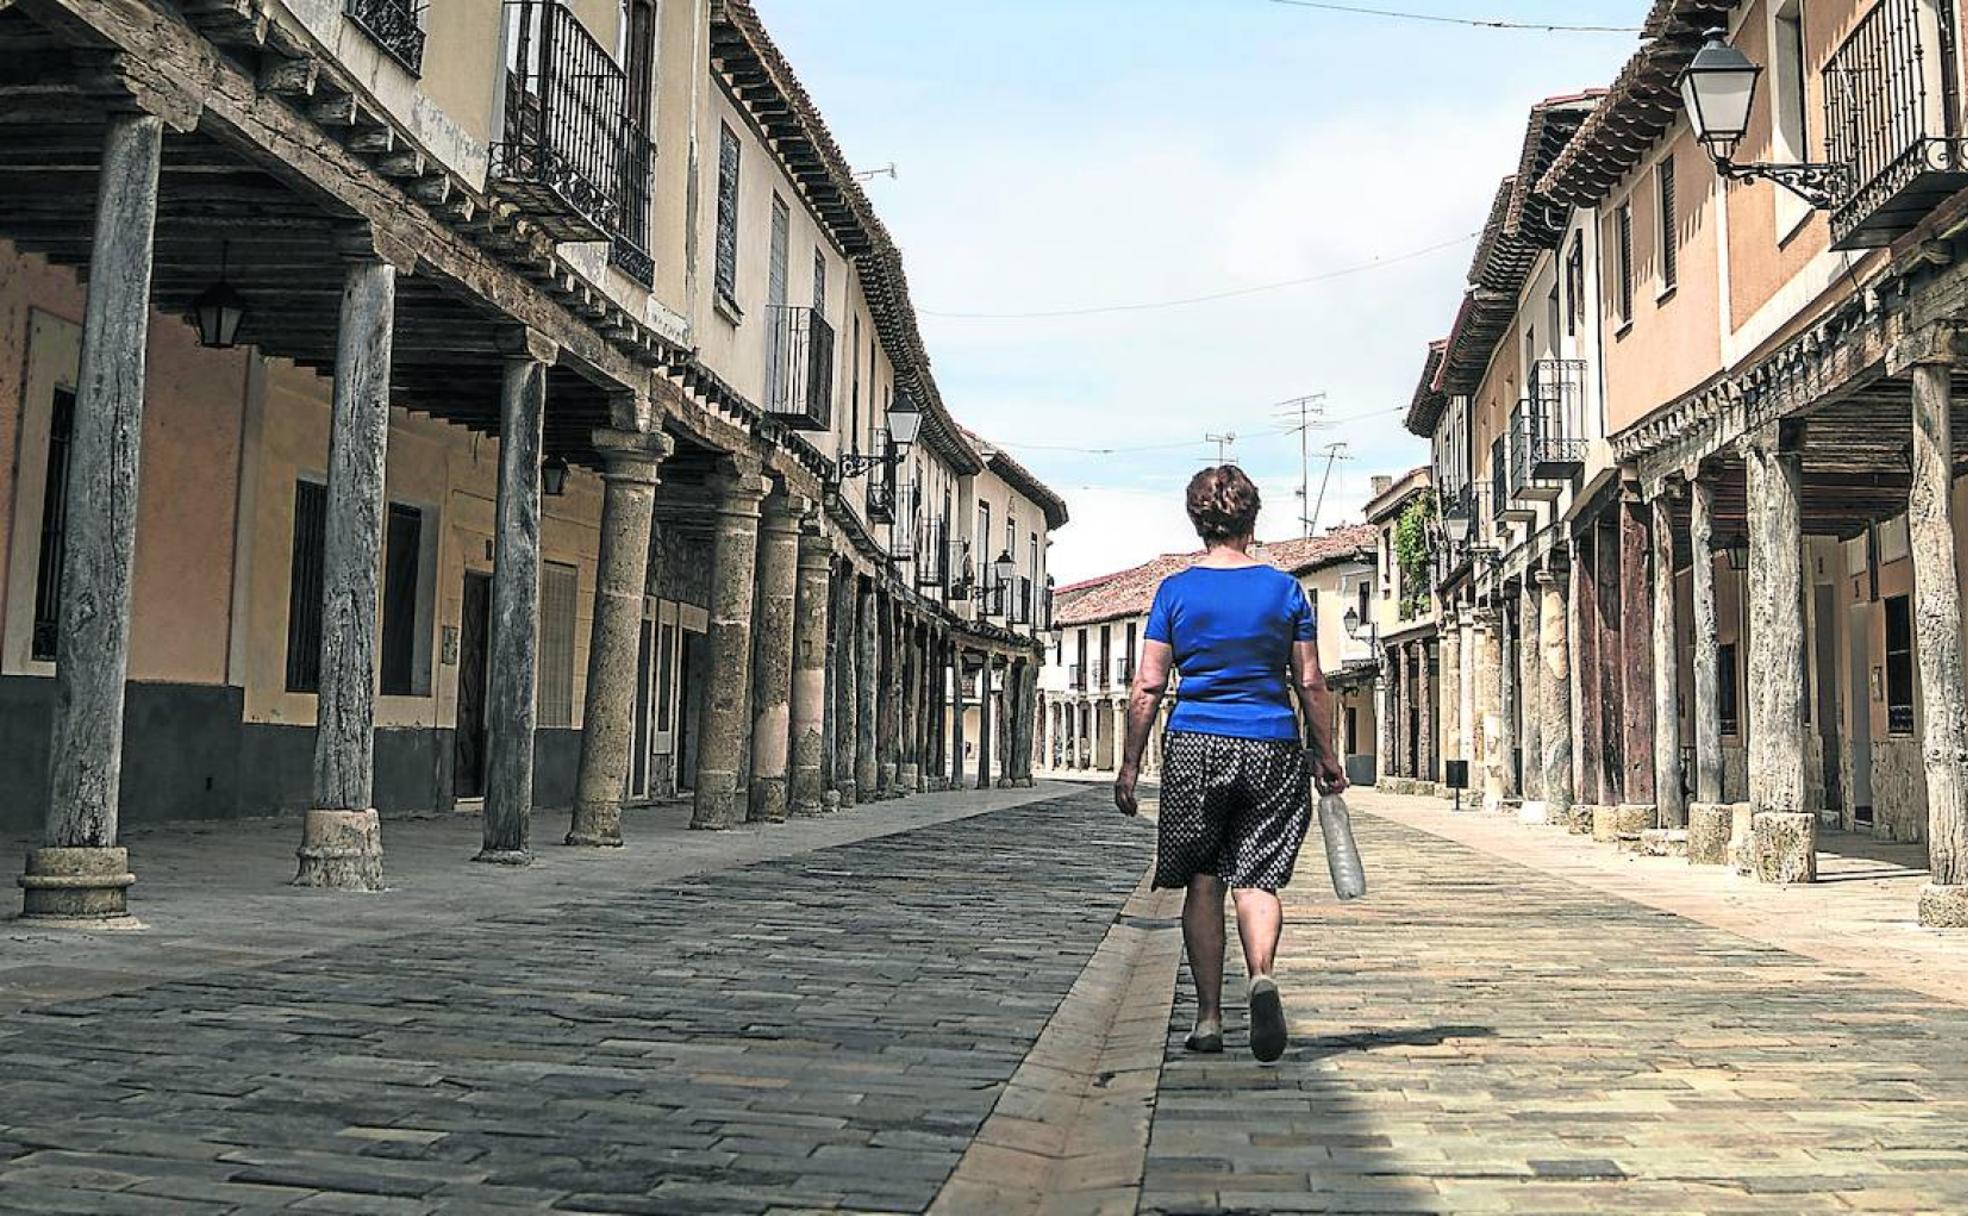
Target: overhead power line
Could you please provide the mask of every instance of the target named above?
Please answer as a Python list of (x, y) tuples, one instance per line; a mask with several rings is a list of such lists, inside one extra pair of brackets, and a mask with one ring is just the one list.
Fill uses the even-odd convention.
[(1330, 2), (1326, 0), (1269, 0), (1274, 4), (1327, 11), (1403, 20), (1489, 29), (1560, 33), (1638, 34), (1642, 32), (1641, 27), (1537, 22), (1508, 19), (1471, 18)]
[(1480, 232), (1471, 232), (1455, 238), (1388, 257), (1303, 277), (1187, 297), (1146, 302), (1024, 312), (958, 312), (921, 309), (919, 315), (946, 319), (991, 320), (1051, 319), (1174, 308), (1275, 291), (1352, 276), (1403, 263), (1466, 244), (1479, 236)]

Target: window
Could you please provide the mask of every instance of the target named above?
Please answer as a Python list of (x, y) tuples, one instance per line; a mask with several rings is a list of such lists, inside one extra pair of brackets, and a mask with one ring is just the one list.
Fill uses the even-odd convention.
[(672, 726), (672, 673), (674, 665), (677, 629), (671, 625), (665, 624), (659, 627), (658, 662), (656, 675), (657, 701), (657, 722), (656, 729), (660, 732), (669, 732)]
[(1633, 316), (1634, 269), (1633, 264), (1633, 228), (1631, 200), (1620, 204), (1616, 216), (1617, 286), (1618, 316), (1622, 325), (1629, 324)]
[(1737, 646), (1733, 643), (1718, 645), (1717, 701), (1720, 731), (1723, 735), (1734, 736), (1739, 735), (1737, 685)]
[(849, 442), (851, 451), (858, 454), (861, 450), (860, 397), (861, 366), (858, 356), (860, 345), (860, 318), (857, 314), (852, 320), (853, 340), (850, 349), (851, 382)]
[(1089, 654), (1089, 634), (1087, 629), (1083, 628), (1077, 631), (1077, 665), (1073, 681), (1073, 688), (1084, 691), (1087, 683), (1087, 674), (1086, 670)]
[(1099, 649), (1100, 671), (1098, 682), (1099, 687), (1103, 689), (1110, 687), (1113, 669), (1111, 625), (1101, 625), (1099, 633)]
[(1678, 231), (1675, 195), (1675, 162), (1671, 152), (1656, 168), (1660, 286), (1663, 295), (1674, 290), (1678, 282)]
[(1773, 140), (1777, 156), (1786, 161), (1804, 159), (1806, 150), (1807, 84), (1805, 72), (1804, 45), (1800, 0), (1789, 0), (1775, 7), (1774, 17), (1772, 69)]
[(384, 695), (420, 695), (428, 693), (428, 631), (422, 607), (426, 601), (420, 593), (423, 583), (423, 512), (417, 508), (391, 502), (385, 525), (384, 582), (382, 603), (380, 692)]
[(1126, 650), (1123, 656), (1123, 665), (1120, 677), (1125, 681), (1132, 681), (1135, 661), (1137, 655), (1138, 629), (1137, 623), (1130, 621), (1126, 627)]
[(992, 538), (990, 505), (986, 502), (978, 502), (977, 507), (977, 560), (983, 568), (985, 576), (984, 581), (987, 588), (991, 586), (994, 575), (994, 557), (989, 548)]
[(71, 459), (70, 455), (76, 397), (73, 390), (57, 387), (53, 392), (37, 568), (30, 657), (38, 661), (55, 661), (57, 656), (63, 564), (65, 559), (65, 519)]
[(572, 725), (575, 654), (575, 621), (579, 579), (577, 567), (556, 563), (542, 563), (539, 620), (538, 681), (536, 697), (537, 725), (542, 728), (566, 728)]
[(1583, 244), (1583, 233), (1575, 233), (1572, 240), (1566, 268), (1566, 332), (1568, 336), (1577, 336), (1579, 321), (1583, 314), (1585, 286), (1585, 274)]
[(826, 313), (827, 279), (827, 263), (823, 251), (816, 246), (813, 255), (813, 310), (815, 314), (824, 317)]
[(1361, 626), (1364, 631), (1370, 620), (1370, 610), (1369, 585), (1363, 578), (1358, 587), (1358, 613)]
[(290, 567), (290, 587), (286, 665), (286, 691), (293, 693), (316, 693), (319, 689), (322, 626), (327, 490), (323, 483), (301, 480), (296, 482)]
[(1910, 613), (1910, 597), (1902, 595), (1884, 599), (1885, 619), (1885, 675), (1889, 733), (1893, 735), (1911, 735), (1914, 731), (1914, 702), (1913, 635)]
[(718, 181), (715, 285), (719, 300), (734, 312), (738, 311), (736, 296), (738, 245), (738, 216), (740, 173), (740, 145), (737, 135), (728, 124), (721, 124)]

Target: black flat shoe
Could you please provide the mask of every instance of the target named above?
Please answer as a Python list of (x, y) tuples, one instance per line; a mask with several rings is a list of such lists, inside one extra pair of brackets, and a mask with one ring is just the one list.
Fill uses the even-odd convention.
[(1283, 1054), (1288, 1042), (1285, 1018), (1277, 985), (1268, 977), (1260, 977), (1252, 982), (1249, 1000), (1251, 1032), (1250, 1044), (1253, 1055), (1260, 1062), (1273, 1062)]
[(1221, 1054), (1224, 1048), (1223, 1037), (1220, 1032), (1205, 1035), (1192, 1032), (1185, 1040), (1185, 1047), (1189, 1052), (1205, 1054)]

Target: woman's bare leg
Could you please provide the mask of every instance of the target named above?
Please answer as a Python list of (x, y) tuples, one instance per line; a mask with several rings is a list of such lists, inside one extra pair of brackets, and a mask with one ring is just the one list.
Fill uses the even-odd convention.
[(1232, 892), (1236, 905), (1238, 929), (1247, 965), (1248, 975), (1253, 978), (1271, 975), (1282, 927), (1282, 910), (1280, 901), (1275, 892), (1256, 888), (1238, 888)]
[(1224, 883), (1214, 875), (1198, 874), (1188, 883), (1183, 913), (1183, 934), (1198, 1000), (1198, 1022), (1220, 1022), (1222, 978), (1225, 950)]

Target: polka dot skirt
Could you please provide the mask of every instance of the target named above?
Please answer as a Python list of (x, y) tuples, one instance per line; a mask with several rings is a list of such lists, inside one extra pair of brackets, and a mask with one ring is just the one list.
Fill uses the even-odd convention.
[(1276, 890), (1288, 884), (1311, 819), (1310, 768), (1304, 746), (1298, 741), (1258, 740), (1171, 730), (1165, 734), (1154, 888), (1182, 888), (1197, 874), (1215, 874), (1234, 887)]

